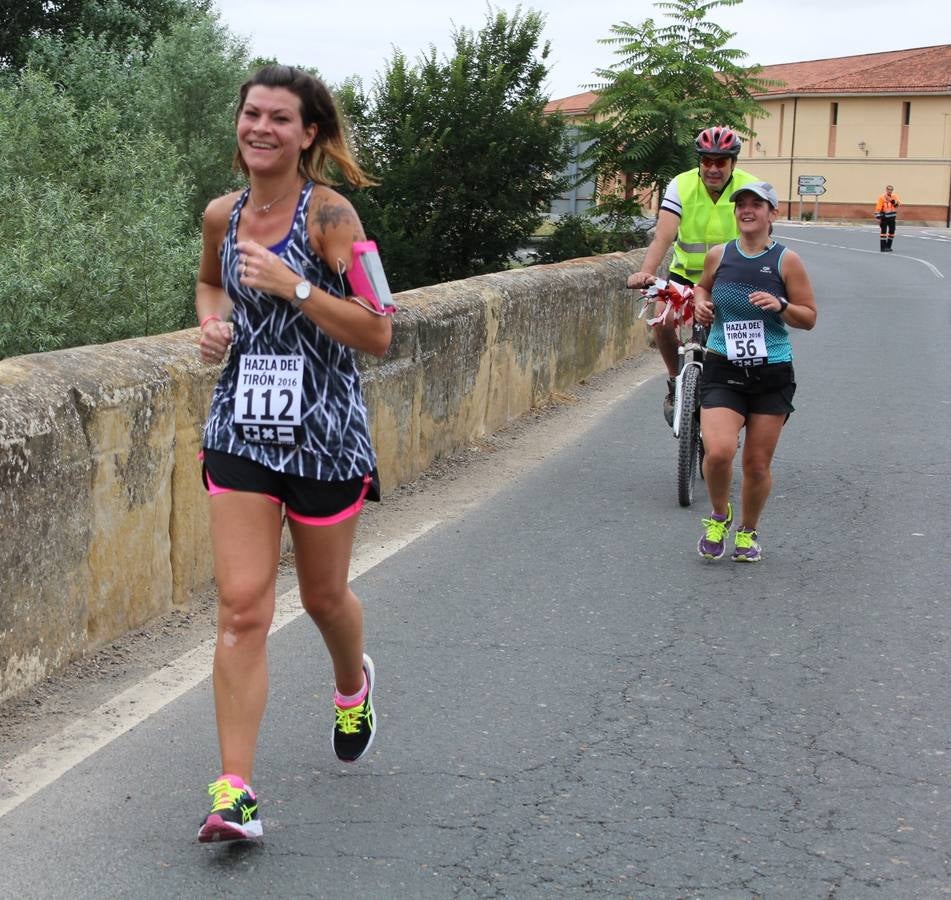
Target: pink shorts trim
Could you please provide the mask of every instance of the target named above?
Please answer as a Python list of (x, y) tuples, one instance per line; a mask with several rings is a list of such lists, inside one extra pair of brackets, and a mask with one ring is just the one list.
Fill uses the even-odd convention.
[(323, 517), (313, 517), (300, 515), (286, 507), (287, 518), (304, 525), (315, 526), (328, 526), (336, 524), (349, 518), (360, 512), (364, 505), (366, 496), (372, 483), (372, 477), (368, 474), (364, 476), (362, 490), (356, 501), (350, 506), (331, 516)]
[[(210, 496), (235, 492), (235, 490), (217, 485), (212, 479), (209, 472), (206, 469), (205, 476), (207, 483), (207, 489)], [(275, 503), (280, 504), (282, 501), (278, 498), (268, 494), (260, 494)]]

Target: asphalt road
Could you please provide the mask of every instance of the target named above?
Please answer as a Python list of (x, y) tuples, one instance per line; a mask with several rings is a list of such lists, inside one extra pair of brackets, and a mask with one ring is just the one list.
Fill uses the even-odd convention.
[(211, 691), (206, 678), (0, 815), (1, 895), (24, 898), (267, 896), (301, 898), (635, 897), (640, 898), (932, 898), (951, 894), (951, 609), (947, 550), (951, 501), (951, 236), (948, 231), (900, 228), (894, 254), (879, 254), (873, 228), (779, 226), (777, 235), (802, 255), (818, 292), (819, 325), (796, 335), (797, 407), (778, 448), (773, 492), (759, 529), (766, 557), (757, 567), (701, 561), (695, 548), (706, 503), (684, 510), (676, 503), (674, 443), (660, 415), (660, 374), (593, 413), (584, 428), (508, 474), (500, 467), (495, 486), (461, 513), (425, 524), (417, 538), (354, 581), (367, 607), (368, 645), (377, 665), (380, 731), (369, 759), (349, 768), (335, 762), (329, 746), (329, 665), (309, 623), (297, 617), (271, 637), (272, 687), (256, 772), (266, 837), (261, 845), (198, 846), (194, 835), (207, 806), (203, 787), (217, 772)]

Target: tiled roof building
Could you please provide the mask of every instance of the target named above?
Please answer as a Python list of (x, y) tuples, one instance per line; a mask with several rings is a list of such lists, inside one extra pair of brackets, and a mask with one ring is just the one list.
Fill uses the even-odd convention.
[(775, 65), (764, 67), (763, 77), (784, 82), (784, 86), (772, 87), (766, 96), (832, 94), (875, 94), (890, 93), (913, 94), (951, 94), (951, 44), (929, 47)]
[[(759, 75), (779, 83), (758, 98), (768, 115), (746, 124), (754, 134), (741, 155), (743, 168), (775, 184), (790, 218), (805, 214), (827, 219), (871, 219), (875, 201), (886, 183), (894, 184), (903, 201), (902, 221), (951, 226), (951, 44), (765, 66)], [(545, 111), (559, 110), (569, 118), (584, 117), (597, 96), (592, 91), (549, 102)], [(800, 194), (800, 176), (824, 177), (821, 194)]]

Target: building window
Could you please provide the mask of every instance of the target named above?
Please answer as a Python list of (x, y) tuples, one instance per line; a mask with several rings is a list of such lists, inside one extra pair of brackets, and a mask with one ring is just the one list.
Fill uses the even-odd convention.
[(828, 141), (827, 154), (830, 158), (835, 156), (836, 150), (836, 139), (838, 111), (838, 103), (833, 101), (830, 105), (830, 119)]
[(899, 158), (907, 158), (908, 152), (911, 110), (911, 101), (902, 101), (902, 114), (900, 133)]

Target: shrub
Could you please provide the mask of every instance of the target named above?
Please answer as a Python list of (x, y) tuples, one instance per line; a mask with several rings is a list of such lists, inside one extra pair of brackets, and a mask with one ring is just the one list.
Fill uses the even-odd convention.
[(626, 251), (645, 246), (649, 241), (648, 232), (644, 227), (630, 220), (618, 220), (600, 225), (587, 216), (569, 215), (561, 217), (555, 225), (551, 235), (543, 240), (538, 257), (538, 262), (547, 263), (619, 251)]
[(0, 88), (0, 141), (6, 150), (0, 161), (0, 246), (0, 357), (107, 341), (179, 329), (192, 321), (194, 273), (198, 254), (198, 235), (187, 212), (190, 186), (178, 172), (176, 154), (164, 139), (153, 133), (124, 135), (115, 111), (109, 106), (83, 112), (43, 74), (27, 70), (12, 87)]

